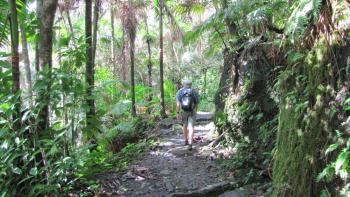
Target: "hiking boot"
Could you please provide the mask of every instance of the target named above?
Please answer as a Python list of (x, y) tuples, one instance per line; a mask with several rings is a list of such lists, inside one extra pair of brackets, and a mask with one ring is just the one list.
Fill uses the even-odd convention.
[(188, 149), (190, 151), (192, 151), (192, 144), (189, 144)]
[(185, 146), (189, 144), (188, 141), (185, 141), (184, 146), (185, 144)]

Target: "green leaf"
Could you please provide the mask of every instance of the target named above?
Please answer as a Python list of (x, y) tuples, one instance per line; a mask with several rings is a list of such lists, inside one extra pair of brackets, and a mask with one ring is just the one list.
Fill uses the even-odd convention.
[(116, 129), (123, 132), (127, 132), (131, 131), (134, 125), (130, 122), (122, 122), (116, 126), (115, 129)]
[(20, 142), (20, 140), (17, 136), (15, 139), (15, 143), (18, 145)]
[[(9, 62), (5, 61), (2, 61), (1, 59), (0, 63), (0, 67), (4, 68), (9, 69), (11, 68), (11, 64)], [(8, 55), (6, 55), (2, 56), (5, 57)], [(0, 53), (0, 58), (2, 55)]]
[(9, 143), (6, 139), (1, 145), (0, 148), (4, 149), (8, 149), (9, 145)]
[(323, 189), (321, 192), (321, 193), (320, 197), (331, 197), (331, 195), (327, 189)]
[(342, 151), (338, 156), (335, 163), (335, 168), (336, 174), (338, 174), (340, 169), (341, 169), (341, 168), (346, 162), (348, 158), (348, 154), (350, 154), (346, 151)]
[(263, 118), (264, 113), (263, 115), (263, 113), (260, 113), (256, 115), (256, 120), (261, 120), (259, 119)]
[(344, 180), (346, 180), (348, 176), (349, 173), (348, 173), (346, 169), (341, 169), (339, 172), (340, 179), (341, 178)]
[(350, 104), (350, 98), (347, 98), (344, 102), (344, 104)]
[(5, 112), (10, 109), (10, 105), (8, 103), (4, 103), (0, 105), (0, 112)]
[(22, 183), (27, 181), (33, 178), (32, 176), (27, 176), (27, 177), (18, 182), (17, 181), (17, 185), (21, 185)]
[(131, 101), (127, 100), (125, 100), (120, 102), (115, 105), (114, 106), (112, 109), (111, 113), (117, 116), (119, 116), (123, 114), (130, 109), (131, 105)]
[(1, 129), (0, 130), (0, 138), (5, 135), (6, 135), (6, 131)]
[(334, 173), (334, 169), (333, 165), (328, 165), (317, 177), (317, 182), (322, 181), (320, 180), (327, 178), (325, 179), (329, 180), (333, 177)]
[(331, 152), (332, 152), (338, 148), (339, 144), (339, 142), (338, 142), (334, 144), (332, 144), (326, 149), (325, 153), (326, 155)]
[(33, 167), (32, 169), (31, 167), (29, 174), (33, 176), (36, 176), (38, 172), (38, 171), (37, 167)]
[(19, 175), (22, 174), (22, 170), (20, 168), (16, 167), (12, 169), (12, 172)]

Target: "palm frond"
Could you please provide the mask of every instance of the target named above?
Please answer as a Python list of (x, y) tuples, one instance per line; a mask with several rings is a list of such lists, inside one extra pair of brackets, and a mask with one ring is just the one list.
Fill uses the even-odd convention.
[(184, 44), (188, 44), (188, 43), (196, 41), (204, 32), (214, 30), (218, 33), (217, 31), (222, 29), (223, 25), (224, 26), (222, 21), (223, 21), (225, 14), (226, 13), (222, 10), (220, 10), (218, 11), (212, 15), (201, 24), (197, 26), (193, 29), (185, 34), (183, 38), (183, 40)]
[(185, 17), (186, 18), (190, 18), (191, 15), (196, 14), (200, 14), (204, 13), (206, 5), (206, 3), (204, 2), (188, 1), (186, 1), (182, 3), (176, 3), (178, 4), (174, 5), (174, 9), (175, 13), (180, 14), (180, 15)]
[(10, 33), (9, 16), (9, 8), (8, 1), (4, 0), (0, 0), (0, 47), (4, 46), (9, 44), (8, 36)]
[(178, 37), (182, 38), (183, 34), (183, 32), (178, 22), (172, 13), (172, 12), (166, 3), (164, 2), (163, 4), (166, 16), (168, 17), (168, 19), (170, 22), (172, 26), (175, 30), (175, 35)]

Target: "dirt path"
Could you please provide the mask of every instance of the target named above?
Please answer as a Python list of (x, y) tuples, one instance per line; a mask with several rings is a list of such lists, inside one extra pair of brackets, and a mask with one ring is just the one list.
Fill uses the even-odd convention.
[[(228, 181), (232, 181), (225, 174), (223, 170), (217, 162), (212, 158), (213, 154), (208, 145), (213, 140), (214, 124), (211, 120), (213, 114), (207, 113), (203, 113), (198, 115), (199, 122), (195, 128), (195, 136), (196, 142), (194, 143), (193, 150), (190, 152), (184, 144), (180, 125), (168, 123), (169, 128), (159, 130), (160, 134), (159, 143), (148, 152), (144, 157), (130, 165), (129, 170), (121, 174), (111, 174), (104, 176), (102, 182), (108, 195), (112, 196), (152, 196), (156, 197), (161, 196), (182, 196), (194, 191), (198, 191), (206, 187), (215, 187)], [(237, 193), (229, 196), (246, 196)]]

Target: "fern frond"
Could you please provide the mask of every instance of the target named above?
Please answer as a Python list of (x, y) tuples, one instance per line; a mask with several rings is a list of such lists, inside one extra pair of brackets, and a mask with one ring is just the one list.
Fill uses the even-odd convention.
[(329, 165), (317, 176), (316, 181), (319, 182), (324, 179), (324, 180), (328, 181), (332, 179), (335, 173), (335, 169), (333, 164)]
[(301, 1), (297, 2), (296, 7), (294, 8), (292, 13), (287, 22), (285, 32), (286, 35), (291, 36), (291, 41), (294, 42), (294, 41), (302, 36), (304, 32), (306, 27), (310, 22), (310, 18), (312, 17), (316, 19), (320, 11), (320, 7), (322, 2), (322, 0), (299, 0)]
[(319, 15), (322, 2), (321, 0), (315, 0), (311, 1), (313, 2), (313, 7), (312, 14), (313, 22), (316, 22), (318, 18)]

